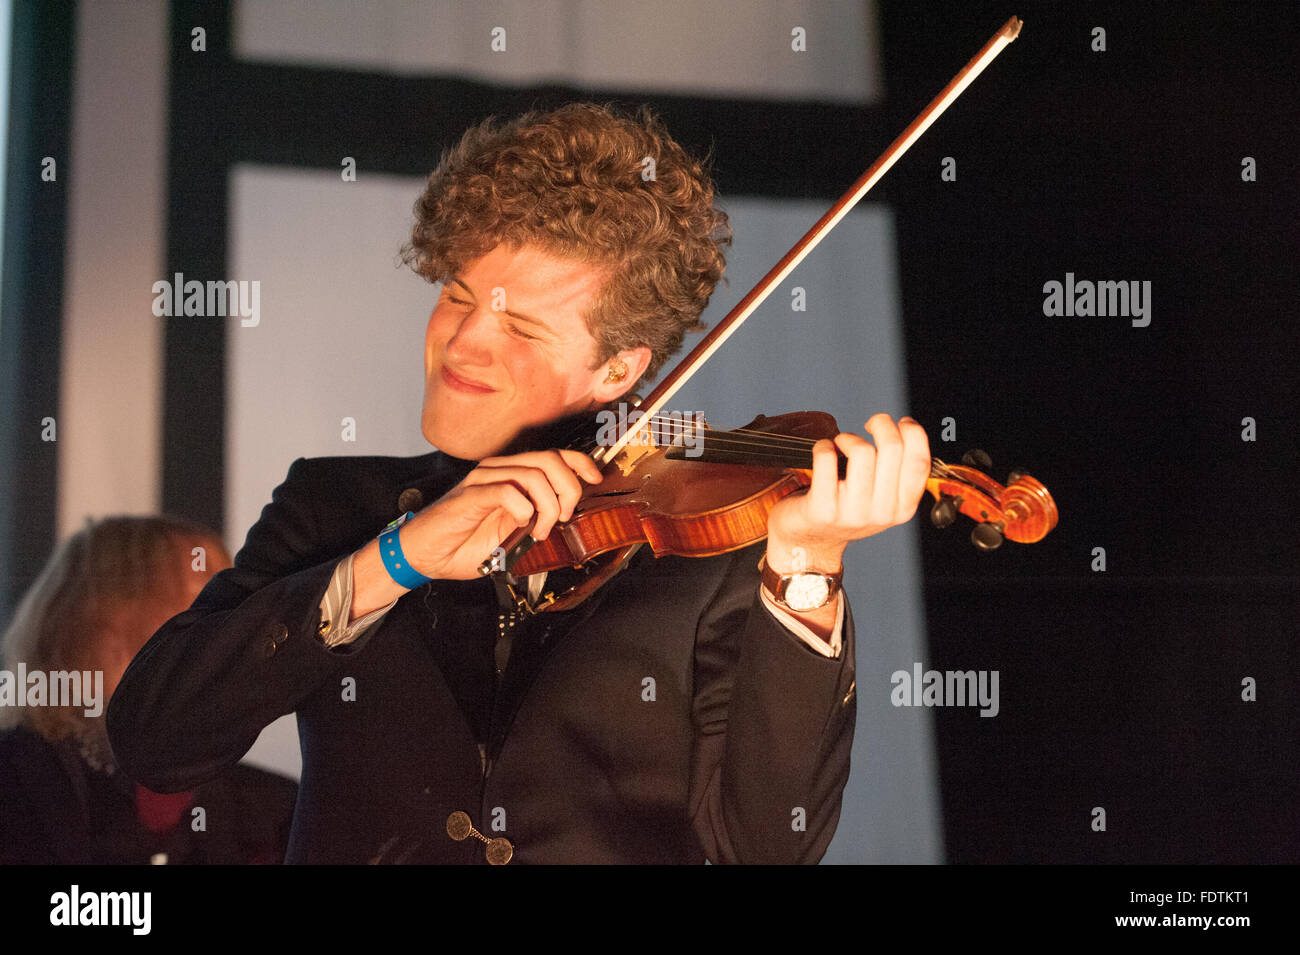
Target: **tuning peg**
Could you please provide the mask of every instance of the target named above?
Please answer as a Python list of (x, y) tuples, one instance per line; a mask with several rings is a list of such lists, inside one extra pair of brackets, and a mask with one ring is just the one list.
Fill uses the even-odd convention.
[(964, 454), (962, 458), (962, 463), (970, 467), (976, 468), (986, 472), (990, 470), (992, 466), (991, 458), (986, 452), (980, 449), (971, 449)]
[(1014, 483), (1027, 474), (1027, 473), (1017, 469), (1009, 472), (1006, 484), (1010, 485)]
[(932, 523), (936, 528), (946, 528), (954, 522), (958, 512), (960, 500), (952, 495), (943, 494), (933, 507), (930, 515)]
[(1002, 544), (1004, 539), (1003, 534), (999, 527), (992, 523), (982, 523), (975, 526), (971, 534), (971, 539), (976, 548), (982, 551), (987, 552), (997, 549)]

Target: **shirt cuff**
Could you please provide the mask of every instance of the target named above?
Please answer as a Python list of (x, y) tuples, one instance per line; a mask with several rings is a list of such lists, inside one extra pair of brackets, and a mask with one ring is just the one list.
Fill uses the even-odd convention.
[(320, 605), (321, 623), (317, 633), (323, 643), (330, 648), (345, 646), (354, 642), (383, 617), (397, 603), (396, 599), (386, 606), (375, 610), (354, 621), (348, 622), (353, 596), (353, 561), (356, 554), (350, 554), (337, 566)]
[(809, 628), (776, 603), (765, 588), (760, 584), (759, 588), (760, 596), (766, 608), (786, 629), (799, 638), (818, 654), (828, 658), (839, 658), (842, 648), (842, 632), (844, 621), (844, 604), (842, 591), (838, 590), (836, 594), (837, 608), (836, 624), (828, 640), (820, 638)]

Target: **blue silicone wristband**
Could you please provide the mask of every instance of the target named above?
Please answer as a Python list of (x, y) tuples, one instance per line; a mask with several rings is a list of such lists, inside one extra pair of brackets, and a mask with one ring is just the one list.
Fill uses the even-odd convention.
[(379, 536), (381, 558), (388, 573), (395, 582), (406, 589), (411, 590), (430, 582), (433, 578), (426, 577), (411, 567), (405, 557), (400, 544), (400, 526), (414, 516), (414, 512), (410, 511), (388, 525)]

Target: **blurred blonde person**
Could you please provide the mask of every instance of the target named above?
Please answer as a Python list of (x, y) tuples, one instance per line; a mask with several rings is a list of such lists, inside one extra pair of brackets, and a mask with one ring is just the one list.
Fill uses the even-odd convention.
[[(279, 862), (282, 858), (296, 787), (290, 780), (243, 766), (200, 790), (163, 796), (133, 783), (119, 771), (108, 742), (103, 713), (128, 664), (153, 633), (169, 619), (187, 609), (212, 576), (231, 565), (230, 555), (213, 531), (195, 523), (167, 517), (110, 517), (88, 525), (59, 544), (20, 604), (3, 637), (0, 679), (10, 682), (0, 698), (0, 863)], [(69, 702), (66, 689), (77, 683), (81, 699)], [(43, 682), (46, 691), (37, 697), (29, 688)]]

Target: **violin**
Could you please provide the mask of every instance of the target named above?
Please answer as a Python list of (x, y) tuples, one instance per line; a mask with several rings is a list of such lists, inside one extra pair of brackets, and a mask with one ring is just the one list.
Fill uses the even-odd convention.
[[(493, 576), (523, 612), (561, 611), (574, 607), (624, 568), (639, 548), (647, 543), (656, 556), (708, 557), (743, 548), (766, 537), (768, 515), (779, 500), (811, 486), (813, 444), (840, 432), (832, 415), (814, 411), (759, 417), (743, 428), (714, 431), (701, 419), (689, 423), (659, 415), (669, 399), (852, 208), (920, 135), (1019, 32), (1022, 22), (1013, 16), (808, 232), (645, 399), (633, 398), (637, 411), (621, 435), (592, 454), (604, 473), (604, 481), (586, 488), (569, 521), (556, 524), (545, 541), (531, 538), (532, 522), (518, 530), (478, 567), (481, 574)], [(1057, 524), (1057, 508), (1045, 486), (1026, 473), (1013, 473), (1004, 487), (986, 474), (988, 456), (971, 451), (958, 466), (933, 459), (926, 489), (936, 500), (930, 517), (937, 526), (951, 525), (959, 513), (977, 522), (971, 540), (983, 551), (996, 549), (1006, 539), (1026, 544), (1040, 540)], [(541, 593), (541, 574), (569, 567), (583, 572), (579, 581), (561, 594)], [(516, 589), (522, 577), (529, 580), (525, 594)], [(847, 461), (840, 455), (841, 479)]]
[[(840, 433), (834, 417), (823, 412), (809, 411), (767, 417), (761, 415), (741, 429), (713, 430), (702, 419), (691, 433), (683, 434), (676, 419), (654, 421), (647, 426), (648, 439), (624, 447), (605, 470), (602, 483), (586, 487), (569, 521), (557, 524), (547, 539), (517, 543), (513, 556), (500, 549), (492, 569), (521, 577), (567, 568), (583, 569), (585, 577), (560, 597), (550, 592), (530, 601), (516, 594), (516, 605), (530, 612), (570, 609), (622, 569), (641, 545), (649, 544), (655, 556), (709, 557), (739, 549), (765, 538), (770, 510), (785, 496), (803, 491), (812, 483), (812, 444)], [(980, 551), (993, 551), (1006, 539), (1019, 543), (1037, 543), (1057, 524), (1057, 507), (1045, 486), (1025, 472), (1012, 472), (1005, 487), (983, 472), (990, 465), (983, 451), (970, 451), (957, 466), (933, 458), (926, 489), (935, 499), (930, 519), (938, 527), (950, 526), (960, 513), (976, 522), (970, 539)], [(841, 478), (847, 462), (840, 454)]]

